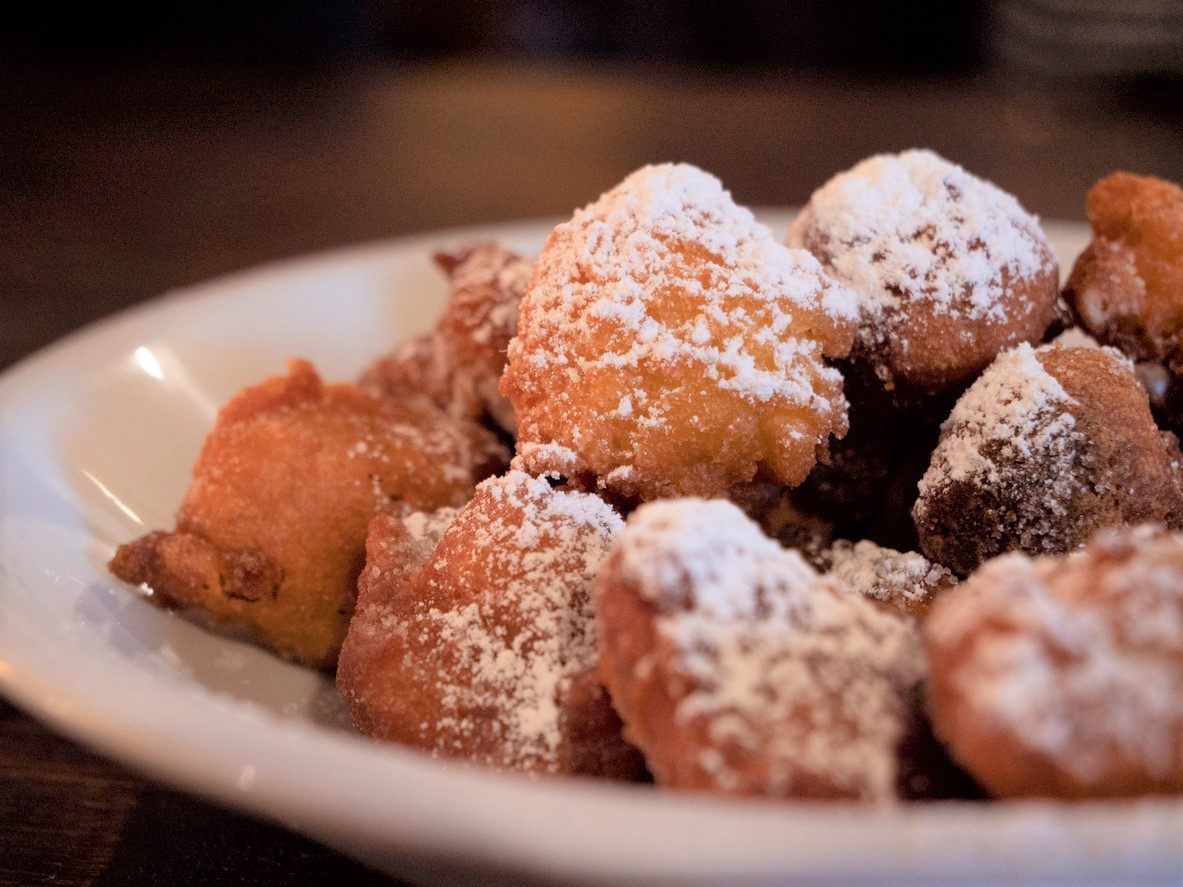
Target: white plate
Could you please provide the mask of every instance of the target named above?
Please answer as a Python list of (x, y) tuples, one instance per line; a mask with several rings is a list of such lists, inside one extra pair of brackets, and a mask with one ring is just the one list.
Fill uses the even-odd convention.
[[(83, 743), (166, 781), (287, 825), (394, 873), (440, 881), (448, 874), (531, 876), (581, 883), (639, 880), (655, 883), (875, 879), (1005, 879), (1015, 875), (1072, 879), (1166, 878), (1183, 872), (1183, 803), (1153, 802), (1124, 805), (946, 804), (880, 811), (719, 800), (673, 795), (642, 787), (517, 778), (434, 761), (408, 750), (369, 743), (345, 728), (331, 681), (157, 609), (108, 577), (103, 567), (116, 544), (171, 521), (195, 456), (219, 404), (241, 386), (281, 370), (287, 355), (309, 356), (329, 377), (348, 378), (394, 342), (430, 326), (445, 291), (429, 260), (431, 249), (479, 237), (498, 237), (533, 253), (550, 226), (536, 223), (455, 232), (351, 250), (256, 270), (168, 296), (73, 335), (5, 373), (0, 383), (0, 684), (14, 702)], [(1086, 235), (1077, 227), (1050, 225), (1049, 230), (1065, 260), (1075, 256)], [(784, 232), (788, 214), (769, 213), (765, 220)]]

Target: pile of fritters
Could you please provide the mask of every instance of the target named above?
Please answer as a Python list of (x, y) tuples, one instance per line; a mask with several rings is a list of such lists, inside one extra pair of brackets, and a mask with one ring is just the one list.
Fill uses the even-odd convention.
[(1094, 237), (1060, 292), (1057, 260), (1038, 223), (1011, 195), (926, 150), (871, 157), (820, 187), (780, 241), (710, 175), (687, 164), (644, 167), (554, 229), (534, 262), (490, 242), (436, 257), (452, 287), (440, 326), (376, 362), (355, 385), (325, 385), (306, 362), (241, 393), (219, 413), (172, 532), (154, 532), (117, 550), (110, 570), (171, 606), (197, 610), (297, 662), (336, 669), (339, 689), (361, 732), (438, 755), (531, 774), (577, 774), (707, 792), (883, 804), (906, 799), (1041, 796), (1073, 799), (1183, 792), (1183, 494), (1183, 460), (1175, 434), (1183, 418), (1183, 191), (1168, 182), (1115, 172), (1087, 196)]

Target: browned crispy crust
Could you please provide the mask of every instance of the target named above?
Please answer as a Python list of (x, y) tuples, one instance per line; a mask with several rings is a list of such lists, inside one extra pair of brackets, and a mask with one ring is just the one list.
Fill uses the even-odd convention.
[(1183, 337), (1183, 188), (1154, 177), (1116, 172), (1096, 183), (1087, 196), (1087, 211), (1094, 230), (1094, 239), (1078, 258), (1065, 286), (1064, 296), (1079, 322), (1103, 343), (1114, 345), (1136, 360), (1168, 361), (1177, 373), (1181, 368)]
[(450, 292), (441, 318), (434, 331), (404, 343), (366, 369), (358, 384), (365, 389), (385, 396), (425, 395), (451, 415), (477, 420), (490, 419), (507, 432), (513, 432), (515, 424), (511, 407), (497, 389), (505, 365), (507, 345), (516, 331), (518, 306), (532, 267), (528, 261), (500, 245), (492, 242), (473, 245), (452, 253), (436, 253), (435, 262), (449, 278)]
[(1045, 476), (1039, 464), (1005, 466), (1015, 482), (985, 484), (972, 479), (948, 483), (923, 496), (914, 513), (923, 549), (929, 557), (966, 576), (982, 562), (1003, 552), (1021, 550), (1034, 554), (1071, 551), (1103, 527), (1156, 521), (1171, 527), (1183, 527), (1183, 480), (1179, 474), (1183, 462), (1175, 435), (1161, 432), (1153, 421), (1146, 392), (1123, 361), (1096, 348), (1052, 348), (1038, 351), (1039, 361), (1075, 401), (1064, 409), (1072, 415), (1080, 435), (1072, 467), (1077, 492), (1058, 517), (1045, 508), (1047, 486), (1060, 478)]
[(195, 466), (192, 483), (178, 513), (175, 533), (155, 532), (119, 548), (109, 565), (112, 572), (129, 583), (150, 585), (159, 600), (170, 606), (199, 609), (216, 623), (248, 630), (261, 644), (294, 661), (315, 666), (333, 666), (353, 608), (356, 576), (363, 563), (365, 528), (375, 509), (400, 500), (421, 508), (463, 503), (478, 480), (504, 460), (505, 454), (489, 433), (475, 425), (450, 419), (425, 400), (380, 400), (347, 385), (325, 385), (308, 362), (292, 360), (288, 373), (242, 391), (223, 408)]

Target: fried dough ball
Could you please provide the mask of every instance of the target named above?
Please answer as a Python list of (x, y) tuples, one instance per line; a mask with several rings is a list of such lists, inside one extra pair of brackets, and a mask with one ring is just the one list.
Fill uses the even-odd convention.
[(642, 750), (657, 783), (675, 788), (744, 795), (885, 802), (899, 797), (913, 769), (898, 757), (921, 718), (918, 702), (924, 664), (914, 620), (840, 589), (765, 535), (730, 502), (683, 499), (644, 504), (632, 516), (597, 575), (601, 675), (626, 726), (626, 736)]
[(479, 485), (475, 497), (451, 522), (432, 551), (426, 530), (392, 514), (378, 515), (371, 524), (357, 610), (340, 658), (337, 683), (359, 729), (368, 735), (421, 748), (439, 756), (463, 758), (493, 767), (535, 773), (571, 773), (632, 779), (644, 773), (641, 758), (621, 737), (620, 723), (593, 671), (597, 650), (590, 584), (595, 570), (622, 523), (614, 511), (595, 495), (552, 489), (547, 481), (512, 472)]
[(679, 494), (715, 495), (753, 479), (760, 468), (786, 486), (801, 483), (831, 436), (845, 434), (846, 420), (841, 375), (823, 359), (846, 354), (854, 332), (854, 297), (824, 275), (814, 257), (782, 246), (709, 175), (687, 164), (643, 167), (550, 234), (525, 295), (501, 388), (518, 414), (521, 464), (537, 473), (559, 473), (586, 486), (637, 501)]
[(837, 540), (822, 559), (827, 578), (845, 591), (856, 593), (918, 619), (926, 616), (934, 599), (957, 584), (957, 578), (947, 569), (914, 552), (900, 552), (863, 539), (856, 543), (845, 540)]
[(1103, 531), (1081, 551), (1065, 557), (1032, 559), (1017, 553), (991, 560), (956, 590), (938, 599), (925, 626), (924, 636), (931, 670), (928, 698), (935, 728), (954, 756), (996, 797), (1100, 798), (1183, 792), (1183, 561), (1183, 537), (1148, 527)]
[(475, 484), (507, 456), (488, 432), (472, 423), (451, 420), (427, 400), (380, 400), (347, 385), (325, 385), (308, 362), (291, 360), (286, 376), (273, 377), (236, 395), (220, 412), (193, 471), (193, 481), (180, 508), (174, 532), (155, 532), (119, 548), (109, 566), (114, 575), (130, 583), (149, 585), (164, 604), (201, 611), (218, 624), (244, 629), (281, 656), (307, 665), (333, 666), (352, 612), (368, 522), (376, 510), (398, 500), (419, 508), (462, 504), (471, 494)]
[(886, 390), (917, 391), (924, 395), (958, 388), (987, 366), (999, 351), (1022, 342), (1038, 341), (1055, 316), (1059, 278), (1055, 257), (1035, 217), (1027, 213), (1011, 195), (927, 150), (911, 150), (895, 155), (876, 155), (837, 175), (815, 192), (790, 229), (789, 243), (810, 250), (833, 276), (859, 295), (861, 314), (852, 364), (872, 370)]
[(1023, 345), (1001, 355), (960, 399), (946, 423), (929, 469), (921, 481), (914, 515), (924, 553), (964, 576), (993, 555), (1015, 550), (1033, 554), (1061, 553), (1080, 546), (1098, 529), (1108, 526), (1158, 521), (1173, 527), (1183, 524), (1183, 485), (1180, 478), (1180, 453), (1174, 436), (1155, 427), (1146, 396), (1127, 360), (1111, 349), (1046, 347), (1038, 349)]
[(1174, 184), (1152, 177), (1116, 172), (1095, 184), (1087, 197), (1087, 210), (1095, 238), (1076, 261), (1063, 292), (1080, 323), (1104, 343), (1116, 346), (1133, 359), (1168, 362), (1176, 373), (1183, 372), (1183, 189)]
[(404, 343), (368, 369), (358, 384), (367, 390), (384, 395), (400, 396), (425, 394), (453, 416), (479, 420), (488, 417), (510, 434), (515, 428), (513, 410), (497, 388), (505, 364), (507, 347), (517, 328), (518, 307), (533, 268), (532, 263), (497, 243), (481, 243), (453, 253), (437, 253), (434, 260), (449, 277), (450, 291), (442, 318), (433, 332)]

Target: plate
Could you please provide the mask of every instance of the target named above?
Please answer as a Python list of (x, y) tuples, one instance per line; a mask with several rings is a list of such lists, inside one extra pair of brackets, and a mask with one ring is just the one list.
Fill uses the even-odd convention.
[[(1155, 801), (1119, 805), (935, 804), (875, 811), (673, 795), (644, 787), (500, 775), (367, 741), (349, 731), (329, 677), (284, 663), (245, 643), (213, 634), (144, 600), (108, 577), (103, 566), (117, 544), (152, 528), (168, 526), (217, 407), (242, 386), (281, 370), (286, 356), (308, 356), (331, 378), (348, 379), (395, 342), (429, 328), (442, 304), (445, 285), (430, 263), (431, 250), (479, 238), (497, 238), (528, 252), (537, 251), (551, 225), (541, 222), (447, 232), (273, 265), (172, 294), (74, 334), (0, 376), (0, 689), (16, 703), (69, 736), (158, 779), (285, 825), (404, 878), (431, 880), (535, 879), (606, 884), (630, 880), (676, 884), (806, 881), (1062, 878), (1071, 880), (1164, 879), (1183, 871), (1183, 802)], [(1080, 227), (1053, 224), (1047, 228), (1063, 259), (1071, 260), (1088, 236)], [(762, 213), (777, 232), (786, 230), (789, 212)]]

